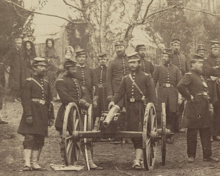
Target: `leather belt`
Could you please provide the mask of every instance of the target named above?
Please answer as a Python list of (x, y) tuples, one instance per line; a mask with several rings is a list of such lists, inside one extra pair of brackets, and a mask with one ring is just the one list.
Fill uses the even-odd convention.
[(46, 103), (46, 101), (41, 99), (35, 98), (30, 99), (34, 102), (37, 102), (43, 105), (47, 104)]
[(163, 83), (165, 84), (160, 84), (159, 87), (165, 87), (169, 88), (170, 87), (174, 87), (172, 84), (168, 83)]

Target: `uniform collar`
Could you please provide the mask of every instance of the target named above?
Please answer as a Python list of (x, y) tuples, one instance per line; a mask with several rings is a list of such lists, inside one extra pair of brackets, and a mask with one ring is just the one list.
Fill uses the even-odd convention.
[(84, 65), (77, 64), (78, 67), (83, 68), (86, 66)]

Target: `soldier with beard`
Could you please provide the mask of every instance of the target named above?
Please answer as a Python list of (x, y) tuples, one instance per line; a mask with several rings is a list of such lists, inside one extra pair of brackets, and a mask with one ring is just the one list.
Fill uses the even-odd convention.
[(214, 108), (214, 113), (212, 127), (212, 134), (213, 140), (215, 140), (220, 141), (220, 87), (219, 83), (220, 79), (220, 60), (219, 55), (220, 49), (220, 45), (218, 41), (211, 41), (210, 49), (210, 53), (207, 59), (204, 60), (204, 74), (206, 78), (207, 81), (210, 98)]
[(179, 83), (177, 87), (182, 96), (187, 100), (184, 112), (185, 124), (186, 129), (187, 127), (187, 146), (188, 162), (193, 164), (196, 154), (197, 138), (197, 134), (199, 130), (200, 135), (203, 152), (203, 161), (212, 161), (217, 162), (220, 160), (212, 155), (211, 144), (211, 130), (210, 128), (211, 124), (211, 120), (210, 113), (213, 113), (212, 105), (209, 100), (208, 87), (205, 80), (202, 75), (203, 71), (203, 56), (195, 54), (191, 61), (192, 67), (190, 72), (186, 73), (182, 79)]
[[(131, 73), (123, 78), (118, 89), (108, 107), (112, 106), (117, 105), (121, 107), (119, 103), (122, 98), (126, 97), (126, 111), (128, 126), (128, 130), (131, 131), (143, 131), (143, 120), (146, 102), (146, 98), (150, 103), (155, 103), (156, 98), (156, 94), (153, 81), (151, 76), (148, 74), (141, 71), (140, 66), (140, 58), (137, 52), (133, 53), (131, 53), (128, 57), (129, 66)], [(135, 159), (134, 159), (132, 167), (136, 169), (140, 169), (143, 168), (143, 149), (142, 138), (133, 138), (132, 141), (134, 145), (135, 151)]]
[[(125, 52), (125, 46), (126, 46), (125, 42), (121, 41), (119, 41), (115, 43), (115, 48), (117, 56), (112, 60), (109, 63), (107, 71), (107, 98), (110, 102), (111, 101), (116, 91), (117, 91), (121, 81), (123, 77), (127, 75), (129, 72), (128, 60), (126, 55)], [(124, 106), (124, 101), (123, 98), (120, 102), (120, 105)]]
[[(69, 103), (73, 102), (77, 104), (79, 108), (83, 108), (83, 109), (87, 108), (90, 104), (85, 100), (87, 100), (87, 96), (84, 91), (81, 85), (80, 86), (80, 81), (76, 79), (77, 71), (77, 69), (76, 62), (72, 60), (68, 59), (64, 62), (64, 67), (65, 71), (62, 78), (56, 81), (56, 89), (59, 95), (62, 104), (59, 109), (58, 112), (55, 124), (56, 130), (59, 131), (60, 135), (62, 135), (63, 117), (64, 119), (65, 108)], [(88, 157), (88, 161), (90, 169), (93, 170), (101, 170), (102, 168), (97, 166), (93, 161), (92, 157), (91, 148), (91, 142), (87, 142), (86, 144), (82, 142), (82, 144), (81, 142), (83, 154), (85, 149), (85, 144), (87, 147)], [(61, 156), (64, 161), (64, 154), (65, 150), (61, 144), (60, 151), (61, 149)], [(83, 129), (83, 123), (80, 123), (80, 124)], [(83, 119), (80, 120), (83, 122)]]
[[(159, 66), (155, 68), (155, 70), (153, 74), (153, 78), (156, 86), (158, 82), (158, 87), (157, 91), (158, 95), (158, 103), (159, 111), (161, 111), (161, 104), (164, 103), (166, 104), (166, 114), (167, 120), (166, 118), (167, 124), (167, 128), (171, 130), (171, 132), (174, 132), (174, 127), (175, 119), (177, 118), (178, 106), (178, 92), (176, 87), (181, 78), (181, 73), (179, 69), (173, 64), (172, 63), (172, 54), (168, 52), (165, 50), (162, 55), (162, 65)], [(167, 140), (168, 143), (173, 143), (173, 139), (172, 137), (168, 139)]]
[(46, 60), (43, 58), (35, 58), (33, 62), (33, 67), (34, 73), (32, 78), (28, 78), (25, 83), (23, 90), (22, 89), (21, 101), (23, 109), (23, 113), (18, 130), (18, 133), (24, 135), (24, 140), (23, 144), (24, 148), (24, 158), (25, 162), (24, 171), (36, 170), (40, 170), (41, 167), (38, 162), (42, 148), (44, 144), (44, 140), (48, 133), (48, 126), (52, 126), (54, 121), (54, 116), (52, 102), (52, 95), (49, 83), (43, 79), (46, 73)]
[(141, 59), (140, 63), (141, 65), (141, 69), (142, 71), (151, 75), (153, 74), (154, 69), (154, 65), (149, 61), (145, 58), (146, 54), (146, 46), (143, 44), (139, 44), (138, 46), (137, 44), (135, 51), (136, 49), (136, 53), (137, 51)]

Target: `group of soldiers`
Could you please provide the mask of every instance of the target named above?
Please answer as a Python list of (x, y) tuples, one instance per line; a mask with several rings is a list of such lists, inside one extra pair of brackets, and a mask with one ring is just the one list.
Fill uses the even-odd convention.
[[(220, 102), (219, 86), (218, 86), (220, 74), (219, 56), (220, 44), (216, 41), (211, 43), (209, 57), (205, 58), (204, 47), (200, 46), (194, 56), (187, 60), (185, 56), (180, 53), (180, 39), (173, 39), (171, 45), (171, 49), (164, 49), (161, 55), (161, 65), (155, 67), (146, 57), (146, 46), (143, 44), (136, 45), (135, 52), (125, 55), (126, 43), (122, 41), (115, 42), (116, 57), (109, 62), (107, 67), (108, 57), (106, 53), (100, 53), (99, 58), (100, 66), (94, 70), (87, 66), (87, 55), (84, 49), (76, 51), (76, 60), (68, 59), (63, 63), (64, 71), (62, 78), (56, 80), (56, 89), (62, 103), (58, 111), (55, 123), (55, 128), (62, 135), (63, 120), (66, 106), (71, 102), (76, 103), (80, 108), (85, 109), (91, 104), (93, 105), (95, 117), (101, 117), (102, 112), (114, 106), (119, 106), (126, 123), (126, 130), (131, 131), (142, 131), (142, 127), (145, 108), (147, 103), (153, 103), (156, 107), (158, 112), (161, 112), (161, 104), (165, 103), (166, 107), (167, 127), (174, 133), (182, 130), (179, 122), (185, 124), (181, 127), (187, 128), (187, 146), (188, 162), (193, 162), (196, 155), (197, 133), (199, 129), (202, 145), (204, 161), (219, 161), (217, 157), (212, 156), (211, 145), (211, 139), (216, 140), (220, 140), (219, 102)], [(37, 170), (42, 169), (38, 163), (40, 153), (44, 144), (44, 139), (48, 132), (48, 126), (52, 126), (55, 118), (52, 103), (52, 97), (49, 83), (44, 79), (47, 64), (45, 58), (35, 58), (33, 62), (33, 76), (27, 79), (22, 92), (21, 101), (23, 108), (23, 115), (19, 126), (18, 133), (24, 135), (24, 155), (25, 165), (23, 170)], [(141, 138), (132, 139), (135, 150), (135, 158), (132, 165), (134, 169), (143, 169), (143, 146)], [(90, 169), (103, 169), (93, 162), (91, 150), (91, 143), (82, 143), (81, 144), (82, 151), (86, 145), (87, 151), (88, 161)], [(173, 138), (172, 136), (167, 139), (167, 143), (173, 143)], [(61, 153), (65, 150), (61, 147)]]

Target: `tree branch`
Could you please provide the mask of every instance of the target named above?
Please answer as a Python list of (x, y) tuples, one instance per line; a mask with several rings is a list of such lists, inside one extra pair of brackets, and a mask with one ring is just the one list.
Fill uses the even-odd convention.
[(149, 11), (149, 9), (152, 4), (154, 0), (151, 0), (147, 6), (145, 13), (141, 22), (143, 24), (145, 22), (147, 15)]
[[(4, 1), (19, 8), (31, 13), (42, 15), (47, 16), (54, 17), (65, 20), (66, 21), (73, 24), (76, 24), (78, 22), (74, 22), (66, 18), (56, 15), (49, 14), (37, 12), (28, 10), (29, 9), (26, 9), (19, 5), (11, 1), (6, 0), (2, 0)], [(82, 23), (81, 21), (80, 23)]]
[(64, 3), (69, 6), (81, 12), (85, 11), (85, 9), (82, 9), (73, 5), (69, 3), (65, 0), (63, 0)]

